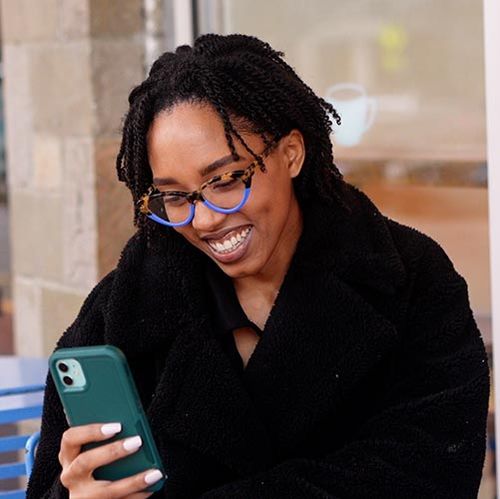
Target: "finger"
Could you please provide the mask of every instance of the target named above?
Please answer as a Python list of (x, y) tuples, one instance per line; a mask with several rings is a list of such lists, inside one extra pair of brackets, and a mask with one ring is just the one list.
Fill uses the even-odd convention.
[[(163, 476), (160, 470), (150, 469), (132, 476), (115, 481), (106, 486), (106, 492), (110, 498), (141, 499), (149, 497), (154, 493), (152, 492), (140, 492), (154, 483), (155, 483)], [(150, 482), (146, 481), (147, 478)]]
[(142, 441), (139, 435), (126, 438), (82, 452), (70, 463), (69, 467), (70, 475), (77, 477), (87, 477), (91, 475), (94, 469), (120, 459), (138, 450), (142, 445)]
[(81, 446), (89, 442), (106, 440), (121, 431), (121, 423), (118, 422), (114, 423), (95, 423), (84, 425), (74, 426), (68, 429), (63, 433), (60, 446), (59, 461), (63, 468), (69, 465), (81, 452)]

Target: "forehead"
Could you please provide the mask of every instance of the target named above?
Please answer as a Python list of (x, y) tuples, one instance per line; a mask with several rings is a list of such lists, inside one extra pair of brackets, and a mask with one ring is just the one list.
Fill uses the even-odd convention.
[(207, 106), (180, 104), (167, 112), (162, 112), (155, 118), (150, 127), (147, 138), (148, 158), (154, 179), (162, 179), (154, 182), (179, 187), (193, 191), (201, 181), (200, 168), (228, 154), (228, 147), (225, 137), (222, 123), (214, 111)]
[(201, 104), (181, 103), (166, 112), (162, 112), (156, 116), (151, 125), (147, 135), (148, 155), (153, 165), (158, 155), (165, 157), (166, 153), (170, 156), (195, 156), (212, 151), (224, 152), (228, 150), (222, 122), (215, 110), (209, 106)]
[[(194, 189), (203, 178), (200, 173), (208, 165), (230, 154), (222, 120), (214, 109), (209, 105), (197, 103), (179, 103), (170, 110), (158, 114), (153, 121), (148, 131), (147, 138), (148, 160), (155, 178), (172, 178), (177, 182), (170, 182)], [(254, 150), (259, 150), (260, 136), (250, 133), (246, 133), (242, 131), (241, 134), (247, 144)], [(242, 144), (234, 136), (233, 143), (241, 157), (249, 156)], [(221, 173), (225, 170), (221, 167)]]

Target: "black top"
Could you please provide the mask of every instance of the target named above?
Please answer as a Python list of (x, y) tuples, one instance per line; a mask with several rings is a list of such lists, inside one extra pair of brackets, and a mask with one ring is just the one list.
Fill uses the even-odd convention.
[(208, 285), (211, 292), (213, 317), (216, 332), (231, 362), (239, 373), (242, 373), (244, 368), (243, 361), (237, 349), (234, 338), (233, 330), (242, 327), (252, 327), (258, 335), (262, 337), (262, 330), (248, 318), (241, 306), (237, 297), (231, 278), (226, 274), (215, 264), (208, 261), (205, 270)]

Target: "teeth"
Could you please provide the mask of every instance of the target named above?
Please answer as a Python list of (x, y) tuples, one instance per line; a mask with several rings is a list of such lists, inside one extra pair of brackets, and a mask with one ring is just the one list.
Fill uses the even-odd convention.
[(221, 243), (221, 242), (208, 241), (209, 245), (216, 251), (223, 253), (227, 253), (232, 251), (242, 243), (246, 238), (251, 229), (252, 228), (248, 228), (226, 240)]

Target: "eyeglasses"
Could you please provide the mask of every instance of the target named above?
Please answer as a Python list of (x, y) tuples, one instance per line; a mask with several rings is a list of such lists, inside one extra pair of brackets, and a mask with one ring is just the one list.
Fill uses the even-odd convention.
[[(159, 224), (174, 227), (184, 226), (190, 223), (194, 217), (195, 211), (195, 203), (199, 200), (206, 206), (217, 212), (227, 214), (236, 212), (242, 208), (248, 199), (250, 193), (252, 177), (259, 162), (256, 158), (245, 170), (237, 170), (217, 175), (204, 182), (199, 189), (191, 192), (175, 191), (159, 191), (153, 184), (148, 190), (137, 202), (140, 212)], [(265, 158), (275, 147), (280, 140), (273, 140), (264, 150), (259, 159)], [(261, 171), (265, 171), (265, 167), (261, 166)]]

